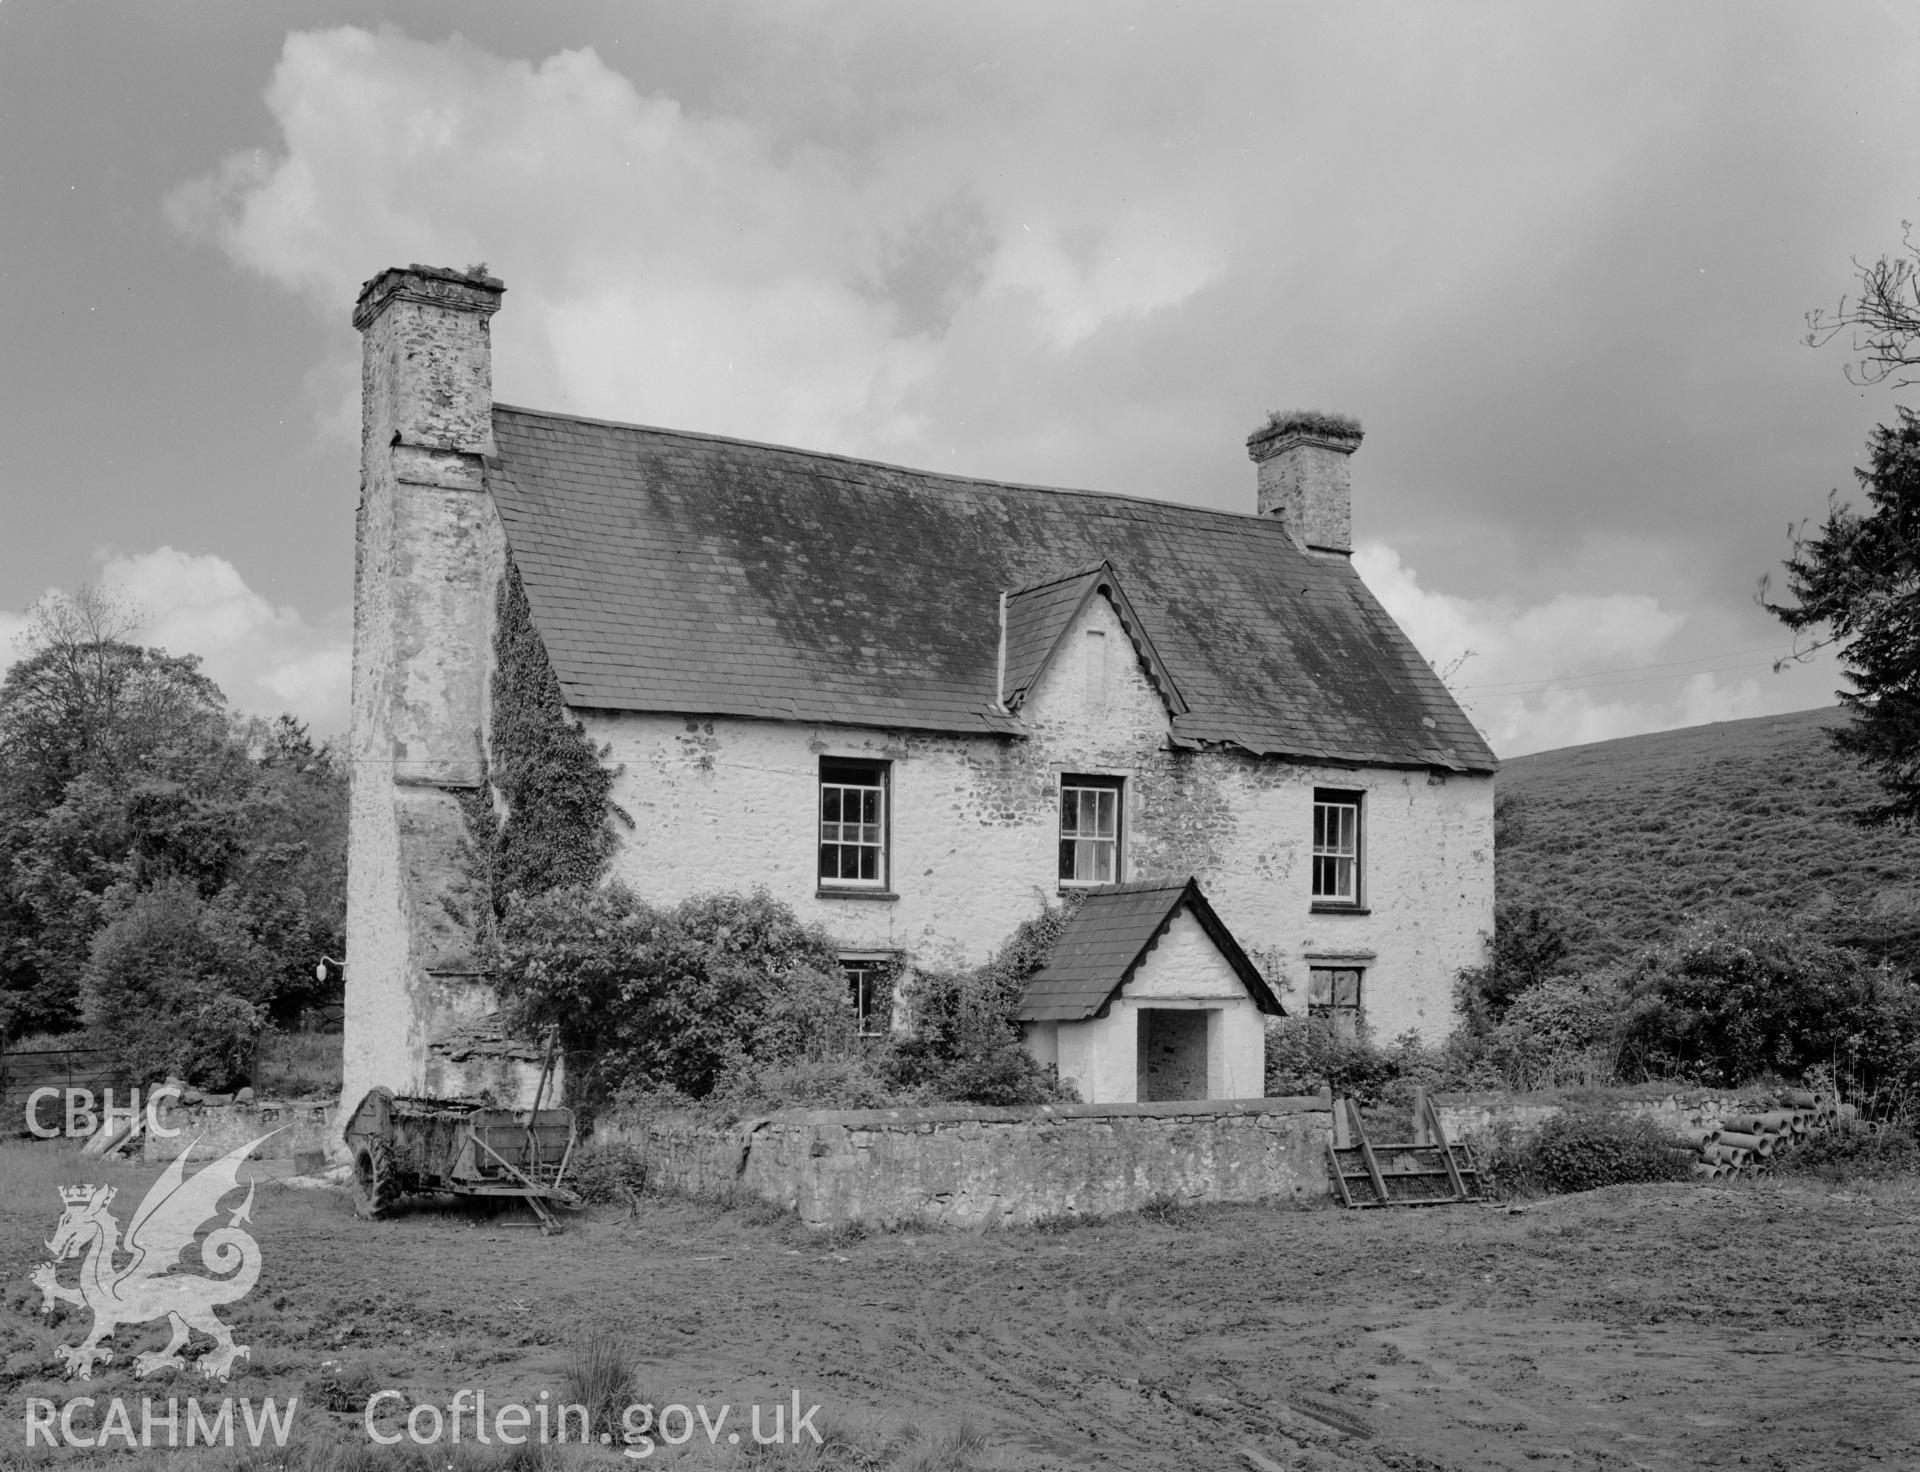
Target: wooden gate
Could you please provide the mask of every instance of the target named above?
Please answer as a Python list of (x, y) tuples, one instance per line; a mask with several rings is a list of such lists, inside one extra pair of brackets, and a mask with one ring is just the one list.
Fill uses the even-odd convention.
[(1359, 1110), (1350, 1098), (1334, 1101), (1334, 1129), (1327, 1148), (1329, 1172), (1336, 1196), (1347, 1207), (1444, 1204), (1479, 1199), (1478, 1167), (1468, 1146), (1449, 1143), (1437, 1111), (1423, 1089), (1415, 1089), (1413, 1141), (1376, 1145), (1367, 1138)]
[[(97, 1115), (102, 1091), (114, 1082), (114, 1057), (109, 1049), (76, 1048), (17, 1051), (0, 1049), (0, 1136), (22, 1136), (30, 1134), (26, 1113), (27, 1102), (37, 1088), (85, 1088), (94, 1094)], [(37, 1115), (43, 1127), (65, 1129), (64, 1097), (41, 1101)], [(124, 1108), (131, 1101), (116, 1096), (115, 1103)]]

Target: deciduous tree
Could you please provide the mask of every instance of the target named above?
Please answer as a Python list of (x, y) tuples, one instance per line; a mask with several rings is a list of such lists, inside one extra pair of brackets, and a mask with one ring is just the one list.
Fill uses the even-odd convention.
[[(339, 954), (344, 922), (345, 778), (343, 765), (289, 716), (273, 722), (236, 718), (195, 659), (131, 643), (132, 616), (93, 589), (70, 597), (51, 596), (36, 607), (22, 658), (0, 679), (0, 1039), (73, 1030), (82, 1024), (82, 982), (103, 928), (152, 890), (188, 893), (222, 926), (243, 932), (264, 970), (248, 1005), (274, 1004), (284, 1015), (306, 1000), (319, 954)], [(109, 999), (97, 999), (96, 1018), (114, 1015)]]

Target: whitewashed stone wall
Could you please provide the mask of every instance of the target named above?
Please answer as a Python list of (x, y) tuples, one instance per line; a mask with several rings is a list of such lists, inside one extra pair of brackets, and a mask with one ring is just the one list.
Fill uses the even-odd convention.
[[(1125, 878), (1196, 876), (1216, 910), (1294, 1012), (1304, 1012), (1309, 964), (1363, 964), (1367, 1015), (1382, 1039), (1411, 1029), (1436, 1042), (1452, 1027), (1452, 973), (1481, 958), (1493, 910), (1492, 778), (1314, 766), (1215, 751), (1169, 750), (1166, 710), (1141, 673), (1123, 629), (1104, 599), (1096, 599), (1021, 713), (1035, 733), (1028, 741), (755, 720), (582, 712), (591, 737), (622, 767), (614, 797), (633, 818), (611, 871), (649, 899), (668, 903), (699, 892), (762, 886), (852, 950), (894, 950), (924, 964), (976, 964), (1057, 893), (1058, 782), (1062, 772), (1125, 777)], [(821, 756), (885, 758), (892, 764), (891, 899), (820, 894), (817, 889), (817, 774)], [(1316, 785), (1364, 791), (1367, 915), (1311, 913), (1311, 804)]]
[(363, 332), (363, 452), (357, 533), (354, 662), (348, 747), (351, 759), (343, 1104), (350, 1111), (373, 1085), (426, 1094), (462, 1093), (485, 1087), (510, 1100), (534, 1071), (499, 1058), (466, 1067), (432, 1057), (428, 1043), (442, 1028), (490, 1009), (493, 994), (476, 975), (464, 911), (460, 793), (478, 788), (495, 592), (505, 565), (505, 538), (483, 484), (482, 456), (493, 451), (488, 320), (500, 293), (484, 285), (409, 274), (366, 297), (355, 321)]

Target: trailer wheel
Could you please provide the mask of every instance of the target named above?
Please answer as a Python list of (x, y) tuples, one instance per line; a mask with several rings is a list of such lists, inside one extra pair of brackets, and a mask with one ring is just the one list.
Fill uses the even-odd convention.
[(375, 1139), (362, 1146), (356, 1153), (354, 1164), (355, 1194), (355, 1212), (360, 1218), (371, 1220), (388, 1216), (402, 1193), (390, 1147), (386, 1141)]

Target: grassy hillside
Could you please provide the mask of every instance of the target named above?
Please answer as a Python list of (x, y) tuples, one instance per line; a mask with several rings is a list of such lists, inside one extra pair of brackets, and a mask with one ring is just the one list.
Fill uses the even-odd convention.
[(1612, 959), (1668, 934), (1689, 917), (1738, 904), (1789, 914), (1836, 940), (1898, 950), (1920, 937), (1920, 835), (1857, 826), (1851, 815), (1875, 801), (1879, 792), (1869, 776), (1831, 746), (1824, 732), (1846, 719), (1837, 708), (1715, 724), (1539, 753), (1509, 761), (1498, 778), (1506, 809), (1498, 857), (1498, 887), (1503, 904), (1554, 904), (1574, 917), (1572, 970)]

